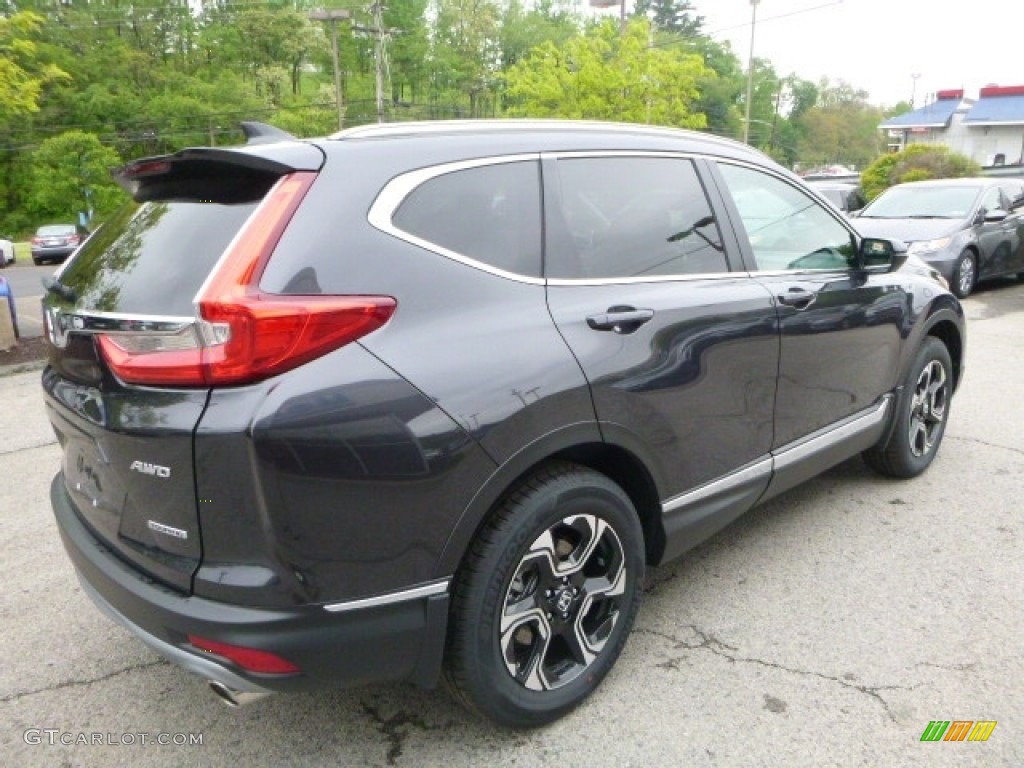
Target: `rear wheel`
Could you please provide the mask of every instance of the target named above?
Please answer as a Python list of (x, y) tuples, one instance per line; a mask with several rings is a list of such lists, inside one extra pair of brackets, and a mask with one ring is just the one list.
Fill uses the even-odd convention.
[(976, 282), (977, 274), (977, 260), (973, 251), (965, 250), (960, 255), (955, 265), (951, 285), (952, 292), (959, 298), (966, 298), (972, 291)]
[(891, 435), (884, 446), (876, 446), (863, 454), (868, 464), (881, 473), (895, 477), (907, 478), (923, 473), (933, 460), (941, 442), (948, 419), (952, 388), (952, 367), (950, 355), (945, 345), (934, 337), (927, 337), (921, 347), (908, 376)]
[(581, 466), (559, 463), (543, 469), (525, 479), (495, 513), (474, 542), (456, 579), (446, 663), (446, 680), (458, 699), (495, 721), (513, 727), (535, 727), (552, 721), (573, 709), (595, 689), (616, 660), (633, 625), (639, 602), (644, 563), (641, 527), (632, 503), (621, 488), (604, 476)]

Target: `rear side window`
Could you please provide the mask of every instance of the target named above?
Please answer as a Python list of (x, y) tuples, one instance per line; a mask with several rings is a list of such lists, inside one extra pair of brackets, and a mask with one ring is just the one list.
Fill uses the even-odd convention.
[(535, 161), (503, 163), (450, 172), (427, 180), (408, 195), (391, 217), (394, 226), (420, 240), (504, 271), (537, 278), (541, 270), (541, 206), (539, 168)]
[(716, 220), (691, 160), (659, 157), (610, 157), (606, 158), (571, 158), (558, 160), (559, 201), (551, 212), (547, 276), (574, 279), (628, 278), (717, 273), (729, 271)]
[(62, 271), (60, 280), (77, 294), (77, 307), (83, 309), (136, 314), (189, 316), (194, 313), (192, 301), (223, 251), (255, 209), (257, 202), (227, 205), (187, 202), (152, 202), (143, 204), (129, 203), (99, 228)]

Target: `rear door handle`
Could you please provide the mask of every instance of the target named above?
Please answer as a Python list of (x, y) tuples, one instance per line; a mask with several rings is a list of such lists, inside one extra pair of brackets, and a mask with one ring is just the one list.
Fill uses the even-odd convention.
[(817, 295), (813, 292), (799, 288), (790, 288), (786, 293), (777, 295), (779, 303), (799, 309), (806, 309), (815, 299)]
[(630, 334), (652, 319), (655, 313), (650, 309), (638, 309), (627, 306), (612, 306), (604, 313), (592, 315), (586, 318), (588, 326), (592, 329), (602, 331), (612, 331), (619, 334)]

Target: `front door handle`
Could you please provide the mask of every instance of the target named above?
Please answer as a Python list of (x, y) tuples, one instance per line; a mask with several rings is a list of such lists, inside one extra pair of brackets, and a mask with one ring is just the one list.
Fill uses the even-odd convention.
[(805, 309), (815, 300), (816, 296), (814, 292), (799, 288), (791, 288), (785, 293), (777, 296), (780, 303), (800, 310)]
[(604, 313), (589, 316), (586, 318), (588, 326), (592, 329), (602, 331), (612, 331), (618, 334), (630, 334), (652, 319), (655, 313), (650, 309), (638, 309), (627, 306), (612, 306)]

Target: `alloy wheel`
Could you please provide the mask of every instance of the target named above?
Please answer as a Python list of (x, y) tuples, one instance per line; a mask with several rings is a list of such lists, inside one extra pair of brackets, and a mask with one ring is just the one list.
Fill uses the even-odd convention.
[(921, 371), (912, 397), (909, 424), (909, 441), (911, 450), (914, 456), (921, 457), (930, 452), (934, 446), (945, 416), (948, 394), (946, 370), (938, 360), (933, 360)]
[(500, 648), (507, 672), (528, 690), (543, 691), (562, 687), (578, 677), (597, 659), (623, 613), (627, 572), (622, 545), (612, 526), (595, 515), (576, 515), (561, 519), (535, 539), (522, 558), (507, 588), (501, 611), (499, 630)]

